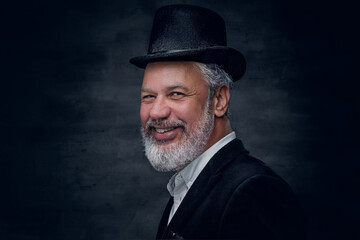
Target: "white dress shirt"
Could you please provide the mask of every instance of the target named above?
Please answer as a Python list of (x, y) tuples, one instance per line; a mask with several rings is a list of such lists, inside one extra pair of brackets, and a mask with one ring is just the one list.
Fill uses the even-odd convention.
[(170, 194), (174, 198), (174, 202), (168, 218), (168, 224), (169, 224), (176, 211), (190, 188), (196, 179), (208, 162), (215, 154), (217, 152), (224, 146), (231, 141), (237, 137), (234, 131), (233, 131), (220, 140), (208, 149), (179, 172), (174, 174), (169, 181), (167, 188)]

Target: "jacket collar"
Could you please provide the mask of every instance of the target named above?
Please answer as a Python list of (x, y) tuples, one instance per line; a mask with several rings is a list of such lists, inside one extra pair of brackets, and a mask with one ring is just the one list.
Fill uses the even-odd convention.
[(239, 154), (247, 154), (248, 152), (244, 147), (242, 143), (239, 139), (234, 139), (217, 152), (211, 159), (197, 178), (183, 200), (168, 226), (166, 226), (170, 210), (172, 206), (172, 197), (169, 201), (165, 210), (158, 230), (157, 239), (170, 238), (170, 232), (177, 232), (177, 229), (181, 229), (182, 224), (186, 222), (188, 218), (190, 218), (192, 213), (202, 201), (221, 176), (222, 170), (236, 158)]

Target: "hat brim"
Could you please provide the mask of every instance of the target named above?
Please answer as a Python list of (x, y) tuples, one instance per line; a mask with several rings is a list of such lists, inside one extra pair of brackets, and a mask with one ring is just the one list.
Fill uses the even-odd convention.
[(215, 47), (211, 47), (199, 49), (195, 49), (170, 51), (159, 52), (142, 56), (131, 58), (129, 62), (141, 68), (145, 68), (147, 64), (152, 62), (169, 61), (194, 61), (202, 63), (213, 63), (217, 64), (224, 69), (227, 73), (231, 75), (234, 82), (240, 79), (244, 75), (246, 68), (246, 61), (243, 55), (238, 51), (229, 47), (217, 46)]

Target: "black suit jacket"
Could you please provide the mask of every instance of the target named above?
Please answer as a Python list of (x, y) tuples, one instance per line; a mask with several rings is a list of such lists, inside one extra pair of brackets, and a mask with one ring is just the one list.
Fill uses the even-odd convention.
[(291, 189), (284, 181), (262, 162), (250, 156), (243, 146), (240, 140), (235, 139), (218, 151), (208, 163), (193, 184), (169, 224), (167, 224), (169, 214), (173, 201), (171, 197), (169, 200), (160, 223), (156, 239), (262, 239), (304, 239), (304, 221), (301, 209)]

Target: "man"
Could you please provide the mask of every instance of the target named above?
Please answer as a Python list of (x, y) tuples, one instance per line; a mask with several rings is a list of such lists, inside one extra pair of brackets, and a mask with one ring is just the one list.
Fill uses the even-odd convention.
[(169, 181), (168, 188), (171, 196), (160, 223), (156, 239), (303, 239), (303, 221), (300, 208), (289, 186), (261, 161), (250, 156), (231, 128), (228, 116), (230, 89), (233, 82), (241, 78), (245, 71), (245, 59), (241, 53), (227, 46), (224, 20), (216, 13), (200, 7), (187, 5), (171, 5), (160, 8), (155, 15), (148, 53), (144, 56), (132, 58), (130, 62), (141, 68), (146, 68), (141, 91), (141, 108), (142, 132), (146, 155), (153, 167), (160, 171), (177, 171)]

